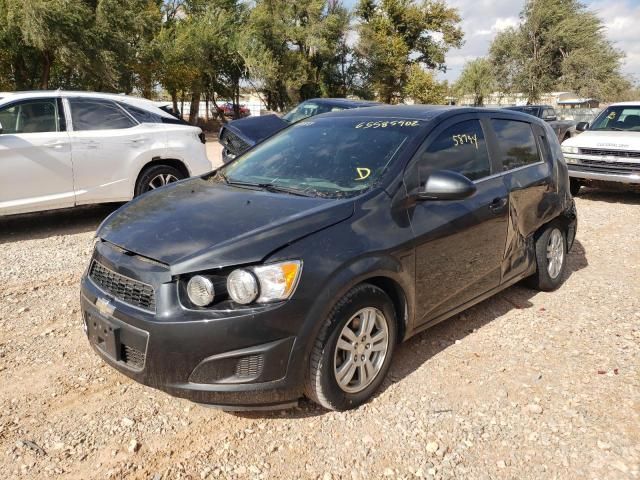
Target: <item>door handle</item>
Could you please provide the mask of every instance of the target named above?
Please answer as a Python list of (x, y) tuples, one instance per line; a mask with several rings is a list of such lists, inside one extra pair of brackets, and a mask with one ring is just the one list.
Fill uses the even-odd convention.
[(141, 138), (137, 138), (131, 139), (129, 143), (134, 145), (138, 145), (144, 143), (146, 139), (142, 137)]
[(507, 198), (502, 197), (504, 198), (495, 198), (491, 203), (489, 206), (490, 211), (495, 214), (498, 214), (504, 211), (508, 203)]
[(87, 149), (97, 149), (99, 146), (99, 142), (89, 140), (87, 141), (82, 142), (84, 146), (86, 146)]
[(64, 142), (61, 141), (57, 142), (53, 142), (42, 145), (46, 148), (55, 149), (61, 149), (67, 145), (67, 142)]

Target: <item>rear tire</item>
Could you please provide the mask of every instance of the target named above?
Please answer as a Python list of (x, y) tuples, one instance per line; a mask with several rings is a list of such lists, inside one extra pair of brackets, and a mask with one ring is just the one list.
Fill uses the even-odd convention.
[(528, 279), (528, 283), (531, 288), (542, 291), (552, 291), (558, 288), (563, 282), (567, 261), (567, 249), (566, 234), (561, 225), (557, 222), (553, 222), (548, 225), (537, 239), (535, 243), (535, 247), (537, 270), (535, 274)]
[(368, 284), (361, 284), (349, 291), (334, 307), (319, 333), (312, 350), (309, 367), (305, 383), (305, 396), (327, 409), (341, 411), (355, 408), (369, 400), (382, 383), (389, 369), (397, 337), (396, 315), (390, 298), (381, 288)]
[(570, 178), (570, 193), (574, 196), (578, 196), (581, 188), (582, 187), (582, 183), (578, 180), (574, 178)]
[(134, 197), (136, 197), (150, 191), (185, 178), (185, 175), (175, 167), (167, 165), (154, 165), (143, 170), (139, 177), (135, 187)]

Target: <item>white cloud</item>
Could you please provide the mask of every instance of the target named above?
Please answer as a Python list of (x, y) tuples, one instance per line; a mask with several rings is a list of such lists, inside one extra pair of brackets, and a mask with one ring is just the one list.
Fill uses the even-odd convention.
[[(509, 27), (518, 25), (520, 12), (525, 0), (448, 0), (448, 4), (458, 9), (462, 18), (462, 27), (465, 34), (465, 43), (461, 49), (451, 50), (447, 56), (448, 72), (440, 76), (454, 82), (458, 77), (465, 62), (488, 54), (489, 46), (495, 35)], [(623, 63), (623, 72), (640, 82), (640, 27), (640, 0), (587, 0), (588, 8), (595, 12), (604, 22), (607, 36), (617, 48), (623, 51), (626, 57)]]

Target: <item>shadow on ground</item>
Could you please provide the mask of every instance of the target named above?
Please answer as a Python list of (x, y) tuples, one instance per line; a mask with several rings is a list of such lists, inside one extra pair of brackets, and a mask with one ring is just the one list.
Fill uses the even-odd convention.
[(69, 235), (94, 231), (107, 216), (118, 208), (122, 204), (102, 204), (93, 206), (80, 207), (4, 217), (0, 217), (0, 244), (26, 240), (43, 239), (56, 236)]
[(611, 187), (610, 189), (598, 188), (589, 188), (583, 187), (580, 191), (578, 198), (587, 200), (617, 204), (640, 205), (640, 190), (629, 190), (622, 186), (618, 188)]
[[(382, 386), (376, 394), (377, 397), (393, 384), (402, 381), (431, 358), (463, 338), (514, 309), (526, 309), (534, 306), (529, 300), (539, 293), (519, 283), (451, 318), (415, 336), (397, 347), (390, 370)], [(267, 412), (233, 412), (234, 415), (246, 418), (302, 418), (324, 415), (327, 411), (304, 398), (298, 407), (290, 410)], [(587, 267), (588, 263), (585, 250), (582, 244), (576, 239), (568, 258), (565, 280), (574, 273)]]

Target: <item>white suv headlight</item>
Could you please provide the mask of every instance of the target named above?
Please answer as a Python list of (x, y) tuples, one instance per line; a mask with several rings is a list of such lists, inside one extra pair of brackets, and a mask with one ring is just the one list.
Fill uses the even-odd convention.
[(237, 303), (246, 304), (253, 302), (264, 303), (288, 299), (293, 294), (298, 283), (302, 268), (302, 261), (294, 260), (254, 267), (249, 269), (241, 269), (235, 270), (227, 277), (227, 290), (232, 300)]
[(562, 152), (565, 153), (571, 154), (575, 154), (579, 153), (579, 151), (578, 147), (572, 146), (568, 146), (562, 145), (561, 148)]

